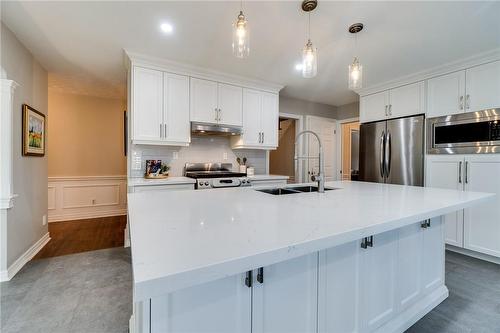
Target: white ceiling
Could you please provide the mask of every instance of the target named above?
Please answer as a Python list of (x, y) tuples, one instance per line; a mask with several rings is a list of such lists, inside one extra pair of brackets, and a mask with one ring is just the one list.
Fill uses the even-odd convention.
[[(329, 2), (320, 0), (318, 7), (312, 14), (312, 41), (319, 49), (319, 69), (317, 78), (303, 79), (294, 69), (305, 41), (306, 16), (300, 10), (300, 2), (254, 2), (244, 1), (244, 10), (249, 22), (251, 35), (251, 53), (248, 59), (236, 59), (231, 52), (231, 25), (239, 10), (239, 2), (220, 1), (128, 2), (2, 2), (2, 19), (51, 74), (50, 85), (61, 89), (75, 78), (71, 90), (113, 95), (124, 93), (125, 73), (123, 65), (123, 49), (151, 56), (160, 57), (231, 73), (280, 83), (286, 86), (282, 93), (293, 97), (337, 106), (355, 101), (357, 95), (347, 89), (347, 68), (354, 54), (354, 39), (347, 31), (347, 27), (354, 22), (364, 22), (365, 28), (358, 36), (358, 54), (364, 69), (364, 86), (376, 84), (500, 47), (500, 2)], [(174, 33), (169, 36), (160, 33), (159, 26), (164, 20), (174, 24)]]

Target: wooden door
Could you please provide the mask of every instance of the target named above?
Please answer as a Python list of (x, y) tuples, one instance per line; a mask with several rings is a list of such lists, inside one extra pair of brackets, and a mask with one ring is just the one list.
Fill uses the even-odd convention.
[[(312, 116), (306, 116), (306, 128), (318, 134), (322, 142), (325, 171), (325, 180), (328, 181), (336, 180), (336, 121), (332, 119)], [(307, 175), (306, 179), (311, 182), (311, 175), (319, 173), (319, 162), (318, 158), (319, 152), (319, 148), (317, 140), (313, 135), (307, 134), (305, 142), (306, 142), (306, 151), (305, 155), (310, 157), (306, 164)]]

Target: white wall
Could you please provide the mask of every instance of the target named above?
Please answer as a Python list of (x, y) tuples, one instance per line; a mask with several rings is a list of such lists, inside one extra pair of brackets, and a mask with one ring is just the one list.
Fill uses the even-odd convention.
[[(266, 151), (262, 150), (231, 150), (230, 143), (228, 137), (211, 136), (192, 136), (190, 147), (171, 147), (155, 146), (133, 145), (131, 148), (131, 156), (129, 156), (129, 164), (133, 160), (134, 153), (141, 158), (141, 170), (131, 170), (130, 177), (142, 177), (145, 172), (145, 161), (149, 159), (158, 159), (171, 166), (170, 173), (171, 176), (182, 176), (185, 162), (213, 162), (232, 163), (235, 171), (237, 167), (236, 157), (248, 157), (247, 165), (255, 167), (256, 174), (262, 174), (266, 172)], [(174, 160), (173, 157), (174, 152), (178, 152), (178, 159)], [(224, 154), (228, 156), (224, 160)]]
[(48, 92), (47, 81), (47, 71), (35, 60), (30, 52), (20, 43), (12, 32), (2, 23), (1, 28), (1, 72), (2, 78), (16, 81), (20, 85), (15, 90), (14, 96), (13, 133), (13, 192), (19, 196), (14, 199), (14, 206), (7, 211), (7, 248), (6, 262), (2, 263), (2, 270), (9, 266), (47, 233), (47, 225), (42, 226), (42, 217), (47, 214), (47, 154), (43, 157), (25, 157), (21, 155), (22, 147), (21, 125), (22, 117), (22, 104), (26, 103), (43, 113), (47, 115), (47, 96)]
[(279, 113), (289, 113), (301, 115), (309, 115), (322, 117), (333, 118), (335, 119), (337, 115), (335, 106), (306, 101), (280, 95), (279, 100)]
[(352, 103), (340, 106), (337, 107), (337, 120), (340, 120), (354, 118), (359, 117), (359, 102), (355, 102), (353, 103)]

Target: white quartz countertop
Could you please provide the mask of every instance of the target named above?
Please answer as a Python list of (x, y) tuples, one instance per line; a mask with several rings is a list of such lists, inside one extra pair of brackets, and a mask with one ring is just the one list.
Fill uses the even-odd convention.
[(169, 177), (165, 179), (156, 179), (134, 178), (128, 178), (127, 183), (128, 181), (128, 186), (137, 186), (158, 185), (163, 185), (186, 184), (194, 184), (196, 183), (195, 179), (190, 178), (186, 177)]
[(290, 176), (282, 175), (265, 174), (262, 174), (258, 175), (248, 176), (248, 178), (254, 181), (263, 181), (282, 180), (288, 180)]
[(250, 188), (235, 188), (194, 191), (128, 193), (128, 201), (134, 286), (134, 300), (139, 301), (187, 287), (265, 266), (397, 228), (458, 210), (478, 203), (494, 196), (493, 194), (440, 189), (357, 182), (328, 182), (326, 186), (340, 188), (323, 193), (305, 193), (276, 196), (260, 192)]

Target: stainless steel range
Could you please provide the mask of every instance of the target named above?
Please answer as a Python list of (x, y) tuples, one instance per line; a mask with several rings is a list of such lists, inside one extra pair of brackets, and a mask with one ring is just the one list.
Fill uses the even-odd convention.
[(196, 179), (195, 189), (204, 189), (217, 188), (236, 187), (251, 186), (250, 179), (247, 178), (245, 173), (236, 172), (232, 171), (232, 163), (185, 163), (184, 175), (187, 177)]

